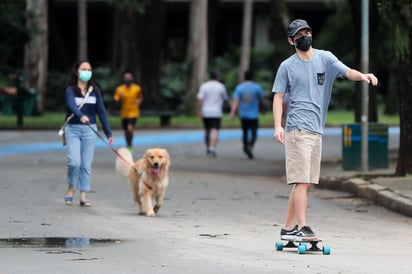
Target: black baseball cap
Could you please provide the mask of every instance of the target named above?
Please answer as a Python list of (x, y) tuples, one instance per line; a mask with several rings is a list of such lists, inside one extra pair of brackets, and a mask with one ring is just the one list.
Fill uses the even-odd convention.
[(303, 29), (307, 29), (312, 30), (312, 29), (308, 24), (306, 20), (300, 19), (295, 19), (297, 20), (293, 20), (288, 26), (288, 37), (292, 37), (296, 35), (299, 31)]

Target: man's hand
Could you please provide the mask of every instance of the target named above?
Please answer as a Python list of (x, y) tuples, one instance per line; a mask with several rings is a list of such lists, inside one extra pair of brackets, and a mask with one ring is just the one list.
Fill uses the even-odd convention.
[(362, 73), (354, 69), (350, 69), (345, 73), (345, 77), (350, 80), (355, 81), (364, 81), (373, 85), (374, 86), (376, 86), (378, 84), (378, 80), (376, 76), (374, 74), (370, 73)]
[(284, 135), (284, 131), (283, 127), (277, 127), (279, 128), (275, 128), (274, 137), (276, 141), (282, 144), (284, 144), (285, 140)]
[(374, 74), (370, 73), (366, 74), (362, 74), (362, 80), (367, 82), (368, 84), (370, 83), (374, 86), (376, 86), (378, 84), (378, 80), (376, 76)]

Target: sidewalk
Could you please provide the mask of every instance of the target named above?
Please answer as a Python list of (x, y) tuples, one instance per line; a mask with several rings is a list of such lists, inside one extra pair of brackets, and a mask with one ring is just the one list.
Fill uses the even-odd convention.
[(391, 151), (390, 156), (390, 165), (388, 169), (382, 169), (372, 170), (364, 174), (360, 171), (347, 171), (343, 170), (340, 161), (336, 160), (327, 160), (322, 163), (321, 178), (318, 187), (349, 192), (358, 197), (367, 199), (374, 202), (379, 205), (406, 216), (412, 217), (412, 177), (393, 177), (396, 167), (397, 151)]

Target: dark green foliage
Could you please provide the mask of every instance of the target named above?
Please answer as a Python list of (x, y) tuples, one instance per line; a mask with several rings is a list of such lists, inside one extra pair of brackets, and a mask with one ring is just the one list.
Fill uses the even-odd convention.
[(410, 56), (409, 47), (410, 43), (408, 30), (412, 27), (412, 1), (408, 0), (378, 0), (377, 3), (379, 12), (387, 23), (391, 26), (392, 32), (391, 43), (394, 49), (395, 56), (398, 60), (402, 61), (406, 60)]
[[(358, 60), (356, 60), (356, 52), (355, 48), (356, 42), (355, 36), (360, 34), (355, 33), (355, 29), (349, 5), (346, 0), (338, 3), (330, 3), (330, 5), (334, 5), (336, 10), (335, 14), (330, 16), (326, 21), (324, 26), (319, 33), (313, 33), (314, 47), (330, 51), (340, 59), (344, 63), (350, 67), (358, 67)], [(353, 103), (355, 99), (355, 83), (350, 81), (341, 81), (337, 80), (334, 85), (330, 105), (330, 109), (340, 110), (347, 109), (353, 109)]]
[(399, 85), (398, 94), (399, 98), (401, 98), (399, 106), (400, 126), (400, 142), (397, 165), (395, 173), (398, 176), (404, 176), (412, 173), (412, 113), (409, 108), (412, 104), (412, 96), (410, 91), (412, 84), (412, 63), (411, 59), (412, 19), (412, 0), (378, 0), (378, 8), (379, 12), (386, 22), (392, 31), (393, 37), (393, 51), (389, 52), (389, 56), (393, 58), (396, 63), (394, 78)]
[(186, 77), (187, 65), (183, 63), (165, 63), (162, 67), (160, 83), (161, 94), (165, 98), (169, 105), (169, 109), (183, 112), (184, 108), (183, 104), (186, 91)]
[[(265, 93), (265, 97), (270, 98), (272, 94), (271, 91), (275, 72), (273, 62), (274, 51), (272, 47), (267, 47), (269, 48), (252, 49), (251, 56), (251, 68), (254, 72), (254, 81), (261, 85)], [(238, 69), (240, 48), (233, 48), (221, 57), (215, 58), (211, 63), (210, 67), (219, 71), (221, 76), (221, 80), (225, 85), (228, 91), (229, 97), (232, 94), (237, 84), (239, 84)]]
[(48, 71), (48, 77), (46, 87), (47, 85), (47, 91), (44, 100), (44, 104), (45, 110), (50, 111), (62, 111), (66, 109), (65, 96), (65, 87), (67, 80), (67, 73), (64, 73), (56, 71)]
[(15, 72), (16, 68), (21, 68), (23, 63), (23, 54), (24, 44), (29, 40), (29, 32), (25, 26), (26, 13), (25, 10), (26, 1), (22, 0), (18, 0), (14, 1), (0, 1), (0, 35), (3, 39), (0, 39), (0, 74), (11, 72)]
[(111, 0), (110, 2), (116, 9), (121, 10), (131, 9), (137, 12), (138, 13), (143, 14), (145, 11), (147, 6), (151, 0)]

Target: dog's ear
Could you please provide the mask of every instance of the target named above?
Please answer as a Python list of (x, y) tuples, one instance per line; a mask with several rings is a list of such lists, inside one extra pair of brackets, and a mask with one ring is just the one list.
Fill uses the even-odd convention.
[(148, 159), (150, 156), (151, 150), (149, 149), (147, 149), (144, 154), (143, 157), (144, 159)]
[(151, 164), (150, 158), (152, 154), (151, 151), (151, 149), (147, 149), (144, 154), (143, 159), (143, 161), (145, 168), (150, 168)]
[(172, 164), (171, 163), (170, 155), (169, 154), (167, 150), (166, 149), (162, 149), (163, 158), (164, 156), (167, 160), (168, 165)]
[(168, 159), (170, 160), (170, 156), (167, 150), (165, 150), (165, 154)]

